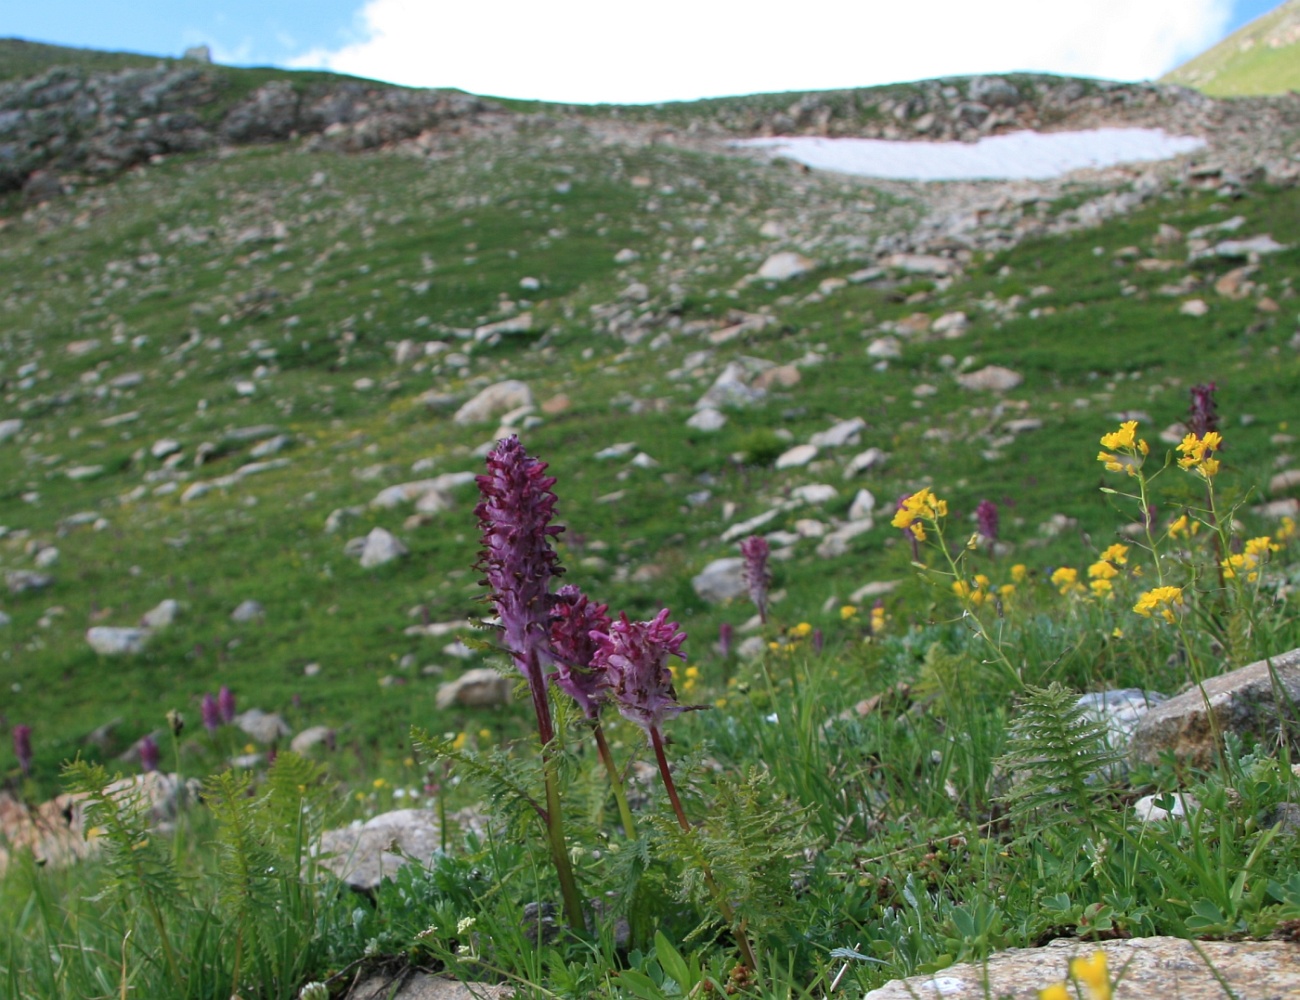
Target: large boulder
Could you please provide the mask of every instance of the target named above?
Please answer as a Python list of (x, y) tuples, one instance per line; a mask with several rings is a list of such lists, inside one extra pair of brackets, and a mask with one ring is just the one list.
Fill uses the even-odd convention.
[(323, 832), (318, 851), (319, 864), (356, 890), (369, 892), (377, 888), (385, 877), (390, 877), (410, 860), (425, 866), (441, 852), (441, 835), (436, 814), (432, 810), (403, 809), (377, 815), (365, 823)]
[(495, 708), (508, 704), (511, 698), (512, 680), (491, 668), (476, 668), (467, 671), (459, 677), (440, 685), (436, 695), (436, 706), (440, 711), (454, 706)]
[(392, 562), (409, 555), (409, 548), (397, 538), (382, 527), (375, 527), (367, 535), (361, 548), (360, 557), (360, 565), (364, 568), (372, 568)]
[(143, 651), (151, 634), (148, 628), (96, 626), (87, 630), (86, 639), (97, 654), (114, 656), (139, 654)]
[(485, 388), (459, 408), (452, 418), (456, 424), (468, 425), (488, 422), (496, 417), (522, 407), (534, 405), (533, 394), (525, 382), (511, 379), (496, 383)]
[(1178, 759), (1202, 766), (1212, 764), (1223, 735), (1229, 733), (1261, 737), (1277, 728), (1281, 714), (1300, 702), (1300, 649), (1295, 649), (1206, 680), (1203, 684), (1150, 708), (1138, 722), (1132, 738), (1131, 754), (1135, 761), (1156, 764), (1162, 753), (1171, 753)]
[(744, 576), (745, 559), (737, 557), (729, 557), (715, 560), (706, 565), (702, 571), (692, 579), (692, 585), (698, 597), (711, 604), (716, 604), (742, 597), (749, 592)]

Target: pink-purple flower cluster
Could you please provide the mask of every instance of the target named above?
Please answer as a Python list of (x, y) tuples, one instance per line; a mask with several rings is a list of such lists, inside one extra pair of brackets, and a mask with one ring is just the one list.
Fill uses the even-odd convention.
[[(1214, 395), (1218, 386), (1213, 382), (1193, 386), (1190, 390), (1191, 401), (1187, 429), (1202, 439), (1209, 433), (1220, 429), (1216, 402)], [(1218, 450), (1222, 450), (1221, 444)]]
[(766, 623), (767, 618), (768, 589), (771, 582), (768, 560), (770, 553), (770, 546), (766, 539), (760, 536), (752, 535), (740, 543), (740, 551), (745, 560), (744, 576), (750, 597), (758, 611), (761, 622)]
[(670, 655), (685, 659), (680, 648), (687, 637), (674, 622), (668, 621), (669, 611), (665, 608), (651, 621), (630, 621), (625, 614), (611, 624), (606, 635), (593, 634), (600, 647), (594, 662), (597, 668), (607, 671), (617, 708), (624, 717), (642, 726), (649, 733), (660, 728), (664, 719), (688, 710), (678, 703), (667, 661)]
[(605, 670), (596, 666), (595, 661), (600, 647), (595, 637), (607, 634), (610, 627), (607, 605), (594, 603), (575, 585), (566, 585), (557, 591), (550, 631), (551, 653), (556, 667), (549, 680), (575, 700), (589, 719), (597, 719), (601, 707), (609, 698), (610, 683)]
[(19, 724), (15, 726), (12, 733), (14, 750), (23, 774), (29, 776), (33, 757), (31, 738), (31, 726)]
[(976, 507), (976, 516), (978, 534), (991, 543), (997, 541), (999, 528), (999, 512), (995, 503), (983, 498)]

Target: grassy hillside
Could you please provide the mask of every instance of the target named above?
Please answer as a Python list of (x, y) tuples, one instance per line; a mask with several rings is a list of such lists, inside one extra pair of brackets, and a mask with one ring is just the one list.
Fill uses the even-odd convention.
[(1300, 0), (1287, 0), (1272, 11), (1256, 19), (1216, 45), (1165, 75), (1160, 82), (1189, 86), (1215, 97), (1226, 97), (1280, 94), (1300, 90)]

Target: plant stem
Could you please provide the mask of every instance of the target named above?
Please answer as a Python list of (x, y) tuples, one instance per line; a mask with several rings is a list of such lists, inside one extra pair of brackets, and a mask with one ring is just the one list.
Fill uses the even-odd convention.
[(554, 731), (546, 685), (537, 651), (529, 650), (525, 671), (537, 718), (546, 795), (546, 822), (549, 848), (560, 885), (566, 917), (571, 929), (577, 933), (585, 933), (586, 927), (581, 898), (577, 886), (564, 837), (560, 789), (553, 747)]
[(594, 727), (594, 734), (599, 753), (609, 776), (611, 786), (620, 814), (626, 837), (630, 840), (636, 840), (635, 823), (628, 803), (624, 783), (615, 763), (600, 723), (596, 721)]
[[(745, 931), (745, 921), (737, 919), (735, 910), (722, 894), (707, 863), (701, 862), (706, 882), (724, 919), (732, 929), (744, 963), (751, 969), (757, 972), (758, 968), (757, 961)], [(647, 726), (661, 776), (680, 827), (685, 834), (690, 834), (694, 831), (686, 816), (668, 764), (661, 736), (656, 726)]]

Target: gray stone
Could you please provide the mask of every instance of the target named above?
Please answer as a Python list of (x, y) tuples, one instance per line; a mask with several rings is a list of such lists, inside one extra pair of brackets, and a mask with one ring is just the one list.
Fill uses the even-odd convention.
[(401, 973), (368, 973), (351, 988), (342, 1000), (436, 1000), (507, 1000), (514, 996), (514, 990), (506, 985), (457, 981), (424, 972), (409, 971)]
[(178, 441), (168, 438), (164, 438), (156, 441), (151, 445), (150, 450), (151, 455), (156, 459), (164, 459), (180, 451), (182, 446)]
[(825, 431), (813, 434), (809, 439), (809, 444), (821, 448), (841, 447), (857, 443), (861, 433), (866, 427), (865, 420), (856, 417), (846, 420), (838, 421)]
[(895, 359), (901, 357), (902, 351), (900, 342), (894, 336), (885, 336), (873, 340), (866, 349), (866, 353), (869, 357), (879, 359)]
[(800, 467), (808, 464), (818, 453), (818, 449), (815, 445), (807, 444), (802, 444), (789, 449), (777, 458), (775, 462), (775, 468), (779, 470)]
[(6, 442), (20, 433), (23, 428), (23, 420), (15, 418), (0, 420), (0, 443)]
[(1001, 366), (991, 365), (973, 372), (956, 375), (957, 382), (966, 389), (1002, 392), (1019, 386), (1023, 381), (1023, 375)]
[(859, 489), (855, 496), (848, 512), (849, 521), (856, 521), (870, 518), (874, 511), (876, 500), (873, 494), (868, 489)]
[(534, 406), (534, 400), (531, 390), (524, 382), (512, 379), (499, 382), (485, 388), (459, 408), (453, 416), (454, 422), (461, 425), (467, 425), (487, 422), (500, 415), (524, 406)]
[[(799, 486), (790, 491), (791, 501), (798, 501), (815, 505), (825, 504), (838, 496), (838, 490), (829, 484), (811, 483)], [(782, 510), (792, 506), (788, 503), (782, 505)]]
[(1210, 678), (1204, 683), (1149, 709), (1141, 718), (1133, 735), (1131, 755), (1136, 761), (1155, 764), (1162, 753), (1169, 752), (1179, 759), (1200, 766), (1212, 765), (1217, 749), (1217, 741), (1225, 732), (1262, 737), (1274, 731), (1279, 722), (1279, 711), (1274, 688), (1274, 674), (1282, 692), (1284, 705), (1300, 703), (1300, 648), (1274, 656), (1270, 661), (1262, 660), (1231, 672)]
[[(1167, 997), (1171, 1000), (1222, 1000), (1226, 996), (1275, 999), (1300, 996), (1300, 968), (1294, 943), (1278, 941), (1189, 941), (1165, 936), (1090, 943), (1061, 938), (1041, 948), (1013, 949), (990, 956), (986, 961), (953, 965), (941, 971), (893, 981), (865, 994), (863, 1000), (984, 1000), (989, 997), (1036, 1000), (1040, 990), (1066, 979), (1070, 960), (1104, 950), (1112, 980), (1123, 977), (1115, 991), (1115, 1000), (1143, 1000), (1154, 997)], [(1224, 985), (1233, 991), (1226, 995)]]
[(249, 599), (240, 603), (230, 614), (231, 620), (240, 623), (245, 623), (262, 619), (265, 614), (264, 606), (258, 601)]
[(530, 332), (533, 327), (533, 314), (529, 311), (522, 314), (478, 327), (474, 331), (474, 338), (476, 342), (493, 341), (503, 335), (510, 335)]
[(1271, 477), (1269, 484), (1269, 494), (1285, 493), (1300, 487), (1300, 469), (1293, 469), (1280, 472)]
[(134, 655), (143, 652), (151, 632), (145, 628), (96, 626), (87, 630), (86, 639), (94, 651), (102, 655)]
[(715, 432), (722, 429), (727, 422), (727, 417), (717, 410), (709, 407), (696, 411), (686, 422), (687, 427), (704, 432)]
[(936, 319), (932, 325), (931, 330), (946, 339), (957, 339), (964, 335), (970, 326), (966, 312), (956, 311), (943, 314)]
[(854, 538), (871, 530), (875, 526), (872, 518), (866, 517), (861, 519), (850, 521), (836, 529), (824, 537), (818, 545), (816, 551), (818, 557), (824, 559), (835, 558), (847, 554), (850, 549), (850, 541)]
[(280, 715), (254, 708), (238, 714), (233, 720), (235, 725), (254, 740), (264, 744), (269, 744), (280, 738), (291, 736), (292, 731), (285, 721)]
[(846, 466), (844, 472), (844, 478), (849, 479), (863, 472), (882, 466), (888, 457), (879, 447), (871, 447), (855, 456)]
[(510, 704), (513, 680), (490, 668), (483, 667), (469, 670), (457, 678), (439, 685), (436, 696), (436, 707), (443, 711), (453, 706), (497, 708)]
[(1167, 700), (1166, 696), (1158, 692), (1131, 688), (1089, 693), (1080, 697), (1076, 703), (1089, 717), (1106, 725), (1109, 735), (1109, 747), (1118, 750), (1126, 750), (1143, 716), (1154, 706), (1161, 704)]
[(719, 409), (725, 406), (746, 406), (761, 401), (766, 395), (764, 390), (748, 385), (748, 369), (742, 362), (734, 361), (729, 363), (717, 377), (711, 387), (695, 404), (695, 410), (712, 409)]
[(692, 585), (695, 592), (701, 599), (711, 604), (717, 604), (743, 597), (749, 592), (744, 579), (745, 559), (738, 557), (729, 557), (715, 560), (706, 565), (701, 572), (692, 579)]
[(375, 526), (367, 535), (360, 556), (360, 563), (363, 568), (371, 568), (388, 563), (409, 555), (409, 548), (384, 528)]
[(175, 620), (179, 611), (179, 603), (173, 599), (165, 599), (144, 614), (141, 619), (141, 624), (145, 627), (152, 629), (160, 629), (171, 625)]
[(10, 592), (16, 595), (28, 592), (46, 589), (53, 584), (54, 579), (51, 575), (27, 570), (12, 570), (5, 573), (6, 584)]
[(440, 853), (441, 835), (436, 815), (432, 810), (402, 809), (377, 815), (365, 823), (323, 832), (318, 853), (319, 863), (352, 888), (361, 891), (373, 891), (380, 883), (410, 861), (426, 866)]
[[(1200, 803), (1191, 795), (1185, 793), (1169, 794), (1152, 794), (1141, 797), (1132, 806), (1133, 813), (1138, 820), (1144, 823), (1157, 822), (1174, 818), (1185, 818), (1200, 808)], [(1159, 803), (1168, 801), (1168, 807)]]
[(733, 525), (725, 530), (720, 537), (721, 542), (728, 543), (738, 538), (748, 536), (777, 518), (782, 512), (780, 508), (774, 508)]
[(271, 457), (288, 447), (292, 440), (291, 436), (284, 434), (280, 434), (260, 442), (250, 450), (249, 456), (254, 459), (263, 459)]
[(938, 277), (950, 276), (958, 270), (957, 264), (950, 259), (933, 255), (915, 254), (894, 254), (887, 257), (884, 262), (885, 266), (911, 274)]
[(331, 750), (335, 748), (336, 731), (326, 726), (314, 726), (306, 729), (294, 736), (290, 744), (290, 748), (294, 753), (306, 754), (318, 746), (324, 746)]
[(815, 262), (795, 252), (785, 251), (770, 255), (760, 267), (757, 274), (760, 279), (774, 281), (783, 281), (802, 276), (816, 267)]

